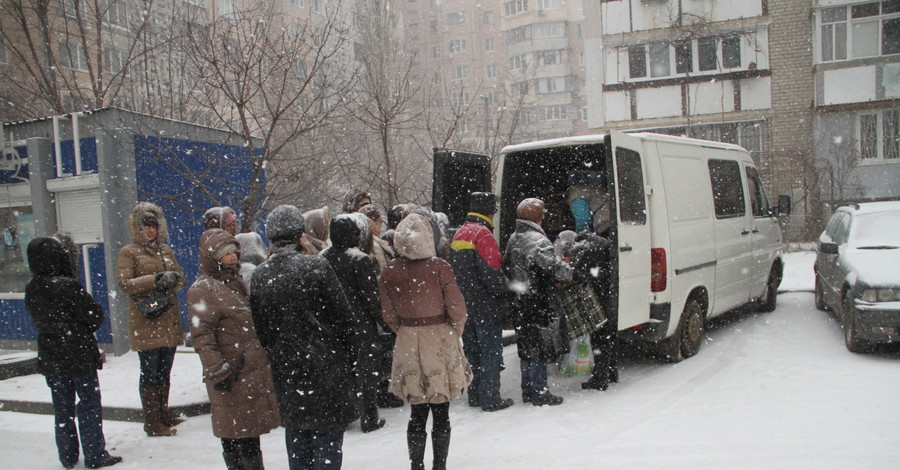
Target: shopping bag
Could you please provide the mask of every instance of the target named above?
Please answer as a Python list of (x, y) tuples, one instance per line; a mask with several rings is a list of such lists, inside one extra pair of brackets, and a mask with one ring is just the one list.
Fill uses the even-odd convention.
[(592, 288), (586, 283), (578, 283), (564, 286), (557, 289), (553, 292), (553, 303), (556, 307), (560, 316), (564, 318), (569, 339), (573, 340), (593, 332), (600, 328), (607, 320), (600, 303)]
[(573, 375), (587, 375), (591, 374), (593, 365), (593, 356), (590, 343), (589, 334), (581, 337), (571, 340), (570, 352), (566, 354), (563, 361), (560, 365), (562, 373)]

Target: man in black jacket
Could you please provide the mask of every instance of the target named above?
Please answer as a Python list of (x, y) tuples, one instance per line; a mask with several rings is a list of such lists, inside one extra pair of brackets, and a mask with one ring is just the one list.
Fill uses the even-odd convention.
[(325, 258), (302, 253), (300, 249), (305, 230), (302, 212), (294, 206), (280, 205), (271, 212), (266, 221), (266, 234), (270, 241), (273, 254), (252, 275), (250, 302), (253, 319), (258, 338), (268, 353), (285, 436), (290, 469), (341, 468), (343, 435), (347, 425), (359, 417), (357, 390), (353, 368), (357, 359), (358, 345), (354, 332), (357, 320), (343, 293), (339, 280)]
[[(105, 448), (105, 439), (102, 428), (102, 406), (97, 370), (102, 368), (101, 356), (94, 333), (103, 324), (104, 316), (101, 307), (76, 279), (77, 259), (76, 247), (68, 236), (34, 238), (27, 247), (29, 266), (33, 276), (26, 286), (25, 304), (38, 331), (38, 371), (45, 376), (51, 392), (55, 416), (55, 433), (59, 459), (64, 468), (73, 468), (79, 459), (79, 430), (81, 435), (81, 445), (87, 468), (107, 467), (123, 461), (121, 457), (110, 455)], [(76, 393), (80, 400), (77, 406), (78, 425), (76, 429)]]

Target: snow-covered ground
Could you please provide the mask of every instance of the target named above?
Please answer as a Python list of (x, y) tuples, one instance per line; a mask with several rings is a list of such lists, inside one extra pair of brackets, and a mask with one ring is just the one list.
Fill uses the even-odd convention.
[[(451, 406), (452, 439), (449, 466), (458, 469), (724, 469), (809, 469), (898, 468), (900, 401), (900, 353), (895, 349), (873, 354), (852, 354), (845, 349), (839, 324), (827, 313), (814, 310), (812, 292), (812, 253), (788, 253), (785, 277), (775, 312), (733, 314), (712, 322), (699, 355), (678, 364), (664, 364), (627, 352), (620, 361), (620, 382), (605, 392), (583, 391), (579, 385), (583, 378), (552, 373), (553, 391), (567, 399), (562, 406), (540, 408), (522, 404), (518, 393), (519, 375), (515, 347), (505, 348), (506, 369), (502, 376), (502, 393), (518, 402), (511, 409), (489, 414), (466, 406), (464, 398)], [(104, 422), (109, 449), (126, 460), (115, 469), (171, 468), (199, 470), (224, 468), (219, 441), (212, 436), (209, 415), (188, 418), (173, 438), (147, 438), (139, 423)], [(52, 432), (53, 416), (3, 412), (0, 416), (0, 467), (12, 469), (59, 469)], [(405, 433), (408, 408), (381, 411), (388, 423), (384, 429), (364, 435), (355, 423), (347, 432), (344, 443), (345, 469), (407, 469)], [(111, 358), (100, 375), (104, 406), (137, 406), (137, 361), (134, 353)], [(187, 353), (176, 356), (172, 403), (191, 403), (204, 398), (197, 355)], [(0, 398), (49, 401), (49, 392), (39, 375), (0, 381)], [(267, 469), (287, 469), (282, 429), (261, 438)]]

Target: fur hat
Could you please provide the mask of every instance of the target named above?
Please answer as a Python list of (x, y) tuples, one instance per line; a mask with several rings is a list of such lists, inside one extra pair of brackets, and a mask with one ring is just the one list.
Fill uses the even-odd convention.
[(280, 205), (273, 210), (266, 219), (266, 235), (271, 242), (284, 241), (296, 242), (305, 233), (305, 225), (304, 218), (301, 211), (297, 207), (290, 205)]

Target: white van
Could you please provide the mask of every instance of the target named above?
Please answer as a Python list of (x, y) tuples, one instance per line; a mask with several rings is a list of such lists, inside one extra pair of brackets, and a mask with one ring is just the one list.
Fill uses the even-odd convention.
[[(783, 240), (776, 216), (790, 213), (790, 198), (779, 196), (778, 208), (770, 208), (750, 152), (736, 145), (650, 133), (626, 133), (614, 131), (607, 135), (580, 136), (540, 141), (504, 147), (499, 156), (497, 175), (493, 191), (501, 197), (495, 232), (502, 249), (515, 227), (515, 205), (527, 196), (544, 199), (548, 210), (543, 226), (552, 241), (563, 230), (576, 228), (567, 203), (572, 173), (586, 174), (597, 191), (605, 194), (607, 202), (596, 216), (604, 212), (612, 219), (607, 233), (614, 248), (611, 254), (612, 271), (609, 303), (624, 337), (660, 343), (668, 360), (678, 361), (698, 353), (706, 320), (751, 303), (764, 312), (774, 310), (783, 268)], [(447, 213), (455, 227), (465, 218), (468, 193), (490, 189), (490, 159), (484, 155), (435, 149), (433, 208)]]

